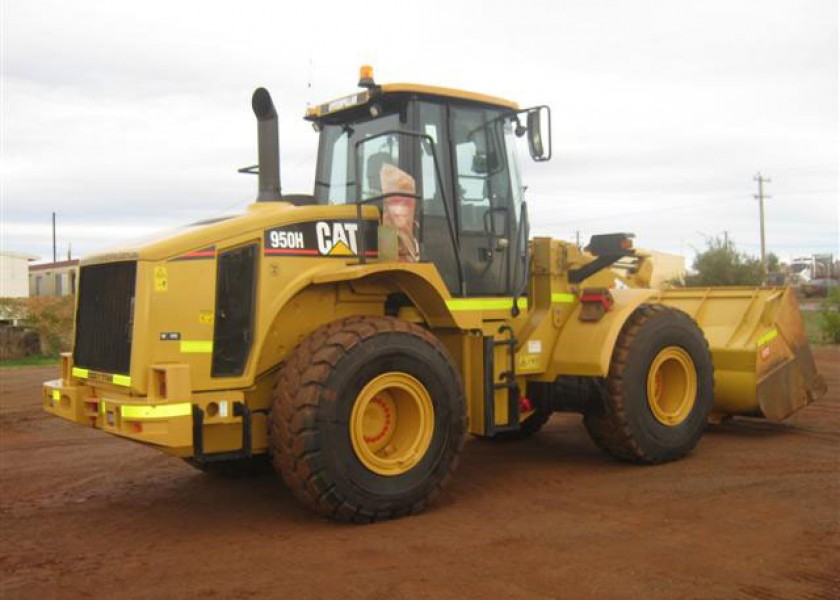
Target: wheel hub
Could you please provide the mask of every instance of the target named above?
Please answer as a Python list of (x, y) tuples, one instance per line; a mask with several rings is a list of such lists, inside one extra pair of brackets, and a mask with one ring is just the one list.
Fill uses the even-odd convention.
[(378, 376), (365, 385), (357, 397), (352, 410), (349, 426), (351, 442), (356, 456), (365, 467), (375, 473), (388, 476), (401, 475), (417, 465), (423, 457), (430, 444), (434, 427), (434, 410), (430, 395), (422, 383), (410, 375), (400, 372), (389, 372)]
[(689, 354), (682, 347), (670, 346), (661, 350), (656, 356), (650, 366), (647, 382), (648, 404), (655, 419), (666, 426), (676, 426), (685, 421), (694, 405), (697, 393), (697, 377), (694, 363)]

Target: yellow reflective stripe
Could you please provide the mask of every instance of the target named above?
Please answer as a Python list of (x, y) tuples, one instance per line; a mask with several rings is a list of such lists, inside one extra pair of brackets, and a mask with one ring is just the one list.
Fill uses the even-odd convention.
[(180, 353), (212, 353), (213, 349), (213, 341), (190, 341), (182, 340), (180, 344)]
[[(512, 308), (512, 298), (468, 298), (466, 299), (451, 299), (446, 301), (447, 308), (452, 311), (469, 311), (492, 310), (508, 310)], [(517, 307), (524, 310), (528, 308), (528, 300), (525, 298), (521, 298), (517, 299)]]
[(761, 346), (767, 344), (778, 336), (778, 329), (773, 329), (758, 338), (757, 342), (757, 346)]
[(569, 293), (551, 293), (551, 303), (573, 303), (576, 299), (576, 295)]
[(120, 410), (122, 418), (131, 419), (147, 419), (168, 418), (192, 415), (192, 407), (191, 403), (180, 403), (176, 404), (153, 406), (121, 406)]
[(60, 391), (56, 389), (55, 388), (52, 392), (51, 397), (52, 395), (52, 400), (56, 401), (60, 400)]
[(131, 377), (123, 375), (113, 375), (112, 382), (116, 385), (124, 386), (129, 388), (131, 385)]
[[(111, 375), (111, 380), (113, 384), (127, 387), (131, 387), (131, 377), (124, 375)], [(77, 367), (73, 367), (71, 371), (72, 376), (79, 378), (89, 378), (90, 373), (88, 369)]]

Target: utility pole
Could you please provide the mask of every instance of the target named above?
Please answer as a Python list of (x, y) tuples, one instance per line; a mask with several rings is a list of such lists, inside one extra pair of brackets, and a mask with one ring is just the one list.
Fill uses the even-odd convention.
[(761, 262), (765, 272), (767, 271), (766, 257), (765, 236), (764, 200), (772, 197), (764, 194), (764, 183), (770, 183), (772, 179), (763, 177), (759, 171), (754, 177), (754, 180), (758, 182), (758, 194), (753, 196), (759, 201), (760, 215), (760, 231), (761, 253)]
[(52, 234), (53, 256), (53, 263), (57, 262), (56, 234), (56, 213), (52, 211)]
[(576, 239), (576, 245), (579, 249), (580, 247), (580, 231), (578, 230), (577, 229), (575, 233)]

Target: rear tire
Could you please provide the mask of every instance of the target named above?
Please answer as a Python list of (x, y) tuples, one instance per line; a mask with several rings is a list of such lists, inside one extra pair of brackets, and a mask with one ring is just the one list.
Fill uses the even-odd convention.
[(464, 440), (466, 425), (465, 401), (459, 376), (444, 346), (429, 332), (416, 325), (388, 317), (350, 317), (318, 328), (291, 353), (275, 384), (270, 422), (271, 451), (274, 466), (299, 500), (319, 514), (342, 521), (371, 522), (419, 512), (439, 493), (455, 468)]
[(713, 402), (713, 366), (707, 341), (697, 324), (684, 312), (657, 304), (646, 304), (639, 307), (626, 322), (614, 348), (601, 406), (585, 414), (584, 423), (593, 441), (611, 456), (620, 460), (646, 464), (662, 463), (682, 458), (696, 446), (704, 430)]

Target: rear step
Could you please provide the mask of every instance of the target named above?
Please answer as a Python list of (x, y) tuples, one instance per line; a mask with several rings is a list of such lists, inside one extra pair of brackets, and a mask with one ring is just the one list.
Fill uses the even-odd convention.
[(206, 453), (204, 449), (204, 437), (203, 433), (205, 412), (198, 405), (193, 405), (192, 409), (193, 451), (192, 460), (201, 465), (223, 461), (228, 461), (252, 458), (252, 411), (242, 402), (233, 402), (233, 415), (242, 418), (242, 444), (240, 449), (226, 452)]

